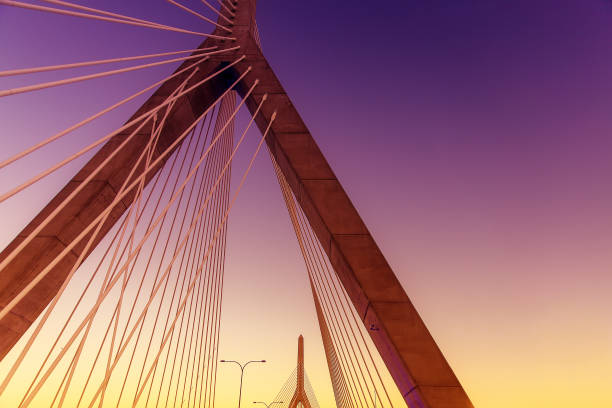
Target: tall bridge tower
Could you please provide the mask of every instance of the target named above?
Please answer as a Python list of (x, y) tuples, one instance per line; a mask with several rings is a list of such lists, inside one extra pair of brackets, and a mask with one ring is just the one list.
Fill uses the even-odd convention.
[(296, 408), (301, 404), (305, 408), (312, 408), (305, 389), (304, 348), (304, 340), (301, 334), (298, 339), (297, 373), (297, 377), (296, 388), (295, 392), (288, 406), (290, 408)]
[[(114, 135), (30, 223), (0, 255), (0, 358), (4, 357), (62, 289), (73, 272), (139, 198), (135, 188), (124, 191), (123, 186), (137, 174), (142, 174), (141, 190), (151, 183), (169, 159), (171, 153), (180, 149), (184, 133), (230, 91), (234, 90), (240, 95), (264, 137), (282, 185), (295, 200), (324, 253), (408, 406), (428, 408), (466, 408), (472, 406), (471, 402), (339, 181), (264, 55), (260, 46), (255, 22), (256, 0), (223, 0), (216, 28), (193, 55), (207, 55), (190, 70), (193, 61), (186, 61), (178, 68), (174, 77), (165, 81), (131, 118), (124, 129)], [(300, 335), (298, 343), (298, 385), (290, 405), (311, 408), (304, 389), (303, 339)], [(138, 155), (148, 149), (152, 134), (156, 135), (156, 147), (150, 150), (146, 161), (152, 166), (138, 161)], [(163, 126), (159, 127), (145, 114), (156, 108), (156, 118), (163, 119)], [(98, 221), (104, 219), (95, 232), (86, 227)], [(172, 104), (164, 103), (174, 97)]]

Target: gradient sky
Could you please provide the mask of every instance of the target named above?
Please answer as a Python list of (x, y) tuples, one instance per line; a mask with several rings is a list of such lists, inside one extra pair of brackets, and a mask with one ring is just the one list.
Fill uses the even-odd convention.
[[(259, 0), (258, 23), (265, 54), (476, 407), (612, 407), (612, 255), (612, 113), (612, 1), (389, 0), (385, 1)], [(230, 221), (221, 358), (244, 360), (266, 358), (266, 366), (248, 368), (244, 401), (271, 400), (295, 365), (297, 335), (306, 336), (307, 368), (322, 406), (330, 403), (331, 393), (303, 264), (267, 156), (261, 155)], [(201, 39), (183, 35), (79, 20), (0, 6), (0, 69), (5, 69), (193, 48)], [(10, 155), (172, 72), (174, 65), (144, 72), (0, 100), (1, 157)], [(4, 246), (78, 168), (77, 162), (21, 198), (0, 205), (0, 246)], [(22, 173), (43, 167), (68, 146), (83, 145), (122, 123), (137, 106), (135, 102), (0, 175), (2, 192), (24, 178)], [(82, 3), (174, 25), (207, 31), (211, 28), (161, 1), (91, 1)], [(221, 366), (219, 406), (234, 406), (238, 376), (237, 368)], [(0, 79), (0, 90), (28, 83), (28, 78)], [(255, 135), (243, 152), (247, 157), (256, 141)], [(36, 76), (36, 82), (58, 77), (50, 74)]]

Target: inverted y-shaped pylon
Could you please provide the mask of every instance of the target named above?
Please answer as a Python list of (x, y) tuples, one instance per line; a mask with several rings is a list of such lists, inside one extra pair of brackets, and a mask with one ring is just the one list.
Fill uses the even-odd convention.
[(297, 370), (297, 374), (296, 389), (294, 394), (287, 408), (297, 408), (299, 403), (305, 408), (312, 408), (305, 389), (304, 360), (304, 340), (301, 334), (298, 339), (298, 347)]
[[(199, 48), (231, 50), (205, 58), (186, 85), (190, 91), (178, 98), (167, 116), (166, 126), (159, 136), (159, 149), (152, 153), (152, 161), (204, 112), (233, 84), (252, 114), (262, 105), (261, 112), (254, 120), (262, 132), (270, 130), (266, 142), (274, 159), (296, 198), (356, 310), (371, 337), (406, 403), (411, 407), (444, 408), (471, 408), (471, 402), (326, 160), (259, 47), (255, 18), (256, 0), (226, 0), (221, 3), (227, 12), (223, 19), (232, 21), (230, 38), (219, 26)], [(112, 138), (83, 168), (0, 255), (0, 260), (5, 266), (0, 277), (0, 307), (7, 310), (0, 319), (0, 359), (4, 356), (36, 319), (57, 293), (81, 255), (88, 255), (134, 201), (135, 194), (127, 194), (110, 213), (92, 247), (76, 246), (40, 280), (38, 276), (53, 257), (79, 236), (84, 226), (94, 221), (118, 195), (118, 188), (126, 179), (137, 152), (141, 152), (146, 144), (151, 125), (146, 124), (121, 152), (111, 156), (113, 150), (137, 125), (132, 126)], [(188, 75), (184, 73), (165, 82), (136, 113), (133, 118), (155, 106), (178, 88)], [(89, 186), (76, 194), (71, 203), (55, 213), (61, 200), (75, 191), (101, 162), (103, 167)], [(298, 387), (290, 408), (300, 403), (309, 408), (309, 404), (298, 374)], [(33, 232), (38, 231), (17, 255), (7, 260), (8, 256)], [(165, 159), (145, 177), (148, 184), (165, 163)], [(300, 337), (297, 367), (303, 367), (303, 341)], [(54, 218), (39, 231), (38, 227), (51, 212)], [(218, 72), (205, 85), (189, 88)], [(28, 287), (28, 294), (16, 299)], [(177, 71), (184, 69), (189, 63), (184, 63)], [(262, 106), (264, 97), (269, 101)]]

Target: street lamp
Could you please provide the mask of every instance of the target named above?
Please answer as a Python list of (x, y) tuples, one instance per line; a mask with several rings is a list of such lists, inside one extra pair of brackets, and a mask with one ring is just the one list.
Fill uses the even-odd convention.
[(271, 404), (266, 404), (265, 402), (261, 402), (255, 401), (252, 403), (256, 404), (258, 403), (263, 404), (268, 408), (269, 408), (274, 404), (282, 404), (285, 402), (281, 401), (276, 401), (269, 403)]
[(240, 408), (241, 402), (241, 396), (242, 386), (243, 380), (244, 370), (248, 364), (253, 363), (264, 363), (267, 361), (265, 360), (253, 360), (249, 361), (244, 364), (240, 364), (239, 362), (232, 360), (220, 360), (220, 362), (225, 363), (233, 363), (237, 364), (240, 368), (241, 369), (240, 388), (239, 395), (238, 408)]

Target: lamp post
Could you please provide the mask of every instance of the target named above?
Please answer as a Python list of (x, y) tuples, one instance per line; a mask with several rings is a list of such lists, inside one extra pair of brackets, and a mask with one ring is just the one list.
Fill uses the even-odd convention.
[(253, 360), (249, 361), (244, 364), (240, 364), (239, 362), (232, 360), (220, 360), (220, 362), (225, 363), (233, 363), (237, 364), (240, 368), (241, 369), (240, 386), (238, 408), (240, 408), (241, 404), (241, 396), (244, 370), (248, 364), (253, 363), (264, 363), (267, 361), (265, 360)]
[(281, 401), (274, 401), (269, 404), (264, 403), (266, 402), (261, 402), (255, 401), (252, 403), (256, 404), (258, 403), (263, 404), (267, 407), (265, 408), (269, 408), (274, 404), (281, 404), (285, 402)]

